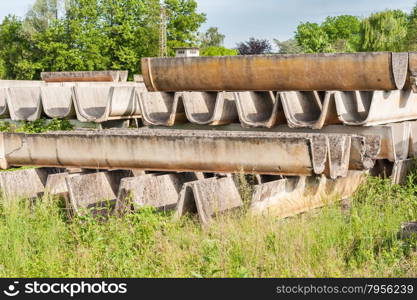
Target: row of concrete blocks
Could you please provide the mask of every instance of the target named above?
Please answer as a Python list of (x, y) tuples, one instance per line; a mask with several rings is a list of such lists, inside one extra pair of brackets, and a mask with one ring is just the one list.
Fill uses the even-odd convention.
[(119, 85), (106, 83), (100, 84), (63, 83), (63, 84), (28, 87), (16, 87), (0, 88), (0, 116), (6, 117), (10, 116), (12, 120), (22, 120), (33, 121), (45, 116), (52, 118), (76, 118), (82, 122), (102, 122), (118, 119), (142, 118), (145, 125), (173, 126), (180, 123), (188, 122), (199, 125), (221, 125), (241, 122), (242, 127), (252, 127), (271, 128), (281, 124), (287, 124), (292, 128), (307, 128), (320, 129), (329, 124), (338, 124), (368, 126), (417, 119), (417, 95), (408, 90), (361, 92), (343, 92), (339, 91), (319, 92), (224, 92), (183, 92), (171, 93), (147, 92), (140, 83), (128, 85), (124, 83)]
[[(76, 173), (70, 174), (66, 172), (58, 173), (52, 169), (26, 169), (0, 173), (0, 187), (3, 193), (3, 197), (10, 199), (39, 197), (45, 194), (63, 196), (66, 200), (67, 207), (69, 214), (83, 216), (89, 213), (96, 215), (123, 214), (148, 206), (163, 211), (174, 210), (177, 218), (187, 214), (198, 214), (200, 221), (204, 224), (209, 224), (214, 216), (243, 207), (243, 203), (238, 186), (231, 175), (221, 175), (197, 173), (161, 173), (147, 174), (142, 171), (104, 171), (89, 173)], [(357, 188), (364, 178), (365, 172), (351, 171), (347, 177), (335, 180), (328, 179), (323, 176), (281, 178), (264, 176), (258, 176), (253, 189), (253, 195), (250, 205), (250, 211), (256, 214), (269, 213), (279, 217), (288, 217), (323, 205), (328, 201), (350, 196)]]

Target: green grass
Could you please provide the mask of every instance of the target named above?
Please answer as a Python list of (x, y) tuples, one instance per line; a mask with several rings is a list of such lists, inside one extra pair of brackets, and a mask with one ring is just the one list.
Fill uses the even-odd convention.
[(60, 200), (47, 196), (31, 204), (26, 200), (2, 200), (0, 208), (0, 277), (306, 277), (394, 277), (417, 276), (416, 239), (402, 240), (397, 237), (401, 222), (417, 220), (417, 186), (412, 175), (405, 187), (393, 186), (381, 179), (372, 178), (353, 196), (351, 210), (345, 211), (337, 204), (296, 217), (278, 221), (272, 217), (255, 217), (243, 212), (230, 216), (220, 217), (211, 227), (204, 229), (191, 217), (176, 221), (169, 215), (154, 212), (149, 208), (122, 218), (111, 217), (106, 222), (87, 217), (68, 221)]
[(38, 133), (42, 133), (50, 131), (60, 131), (71, 130), (74, 128), (68, 120), (54, 119), (49, 120), (45, 119), (40, 119), (32, 122), (26, 121), (12, 122), (4, 121), (0, 121), (0, 132), (18, 132), (31, 134)]

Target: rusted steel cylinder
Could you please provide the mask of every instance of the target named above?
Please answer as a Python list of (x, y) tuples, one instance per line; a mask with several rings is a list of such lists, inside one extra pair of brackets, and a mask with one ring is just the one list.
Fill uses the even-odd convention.
[(402, 89), (406, 81), (408, 70), (408, 53), (375, 52), (371, 53), (311, 54), (289, 55), (270, 55), (248, 56), (173, 58), (142, 58), (142, 70), (145, 84), (149, 91), (280, 91), (297, 90), (301, 91), (328, 90), (341, 90), (345, 91), (362, 90), (389, 90)]

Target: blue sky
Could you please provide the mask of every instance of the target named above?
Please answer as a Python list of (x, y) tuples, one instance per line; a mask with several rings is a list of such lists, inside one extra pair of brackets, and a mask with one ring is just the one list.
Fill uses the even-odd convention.
[[(208, 20), (203, 29), (213, 26), (219, 27), (220, 31), (226, 35), (225, 45), (229, 47), (234, 47), (237, 42), (246, 40), (250, 37), (285, 40), (291, 37), (298, 24), (305, 21), (320, 22), (327, 16), (334, 16), (342, 14), (350, 14), (365, 17), (373, 12), (388, 9), (401, 9), (409, 12), (417, 0), (303, 0), (197, 0), (199, 6), (199, 10), (207, 14)], [(10, 13), (23, 16), (34, 0), (0, 0), (0, 19)]]

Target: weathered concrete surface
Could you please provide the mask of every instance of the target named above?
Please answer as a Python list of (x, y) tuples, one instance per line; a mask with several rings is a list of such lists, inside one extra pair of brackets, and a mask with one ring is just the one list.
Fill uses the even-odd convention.
[(80, 174), (64, 172), (63, 173), (51, 174), (47, 177), (47, 180), (45, 186), (45, 191), (51, 195), (66, 196), (68, 195), (68, 187), (66, 183), (66, 178), (69, 176), (74, 175), (78, 175)]
[(182, 100), (187, 118), (191, 123), (201, 125), (216, 125), (229, 124), (238, 121), (238, 115), (235, 103), (235, 98), (233, 93), (219, 92), (184, 92), (180, 94), (180, 100)]
[(237, 109), (240, 121), (243, 127), (261, 127), (270, 128), (276, 125), (276, 124), (285, 122), (285, 117), (282, 110), (279, 99), (271, 92), (237, 92), (235, 95)]
[(134, 82), (140, 82), (140, 83), (144, 82), (143, 76), (140, 74), (134, 74), (133, 79)]
[(16, 121), (34, 121), (39, 119), (42, 113), (41, 92), (40, 87), (14, 87), (8, 89), (6, 94), (8, 107), (11, 118)]
[(218, 215), (243, 206), (242, 200), (234, 182), (231, 177), (225, 177), (223, 178), (212, 178), (191, 182), (184, 184), (183, 188), (180, 195), (180, 199), (177, 208), (176, 216), (180, 217), (188, 213), (197, 213), (202, 224), (207, 225), (211, 222), (212, 218)]
[[(391, 161), (406, 159), (408, 157), (417, 157), (417, 121), (393, 123), (392, 124), (371, 126), (366, 127), (360, 126), (329, 125), (322, 128), (320, 131), (308, 128), (292, 128), (286, 125), (279, 125), (269, 129), (263, 128), (243, 128), (238, 124), (234, 124), (223, 126), (214, 127), (204, 126), (196, 126), (188, 124), (177, 125), (175, 128), (179, 130), (202, 130), (223, 131), (240, 131), (261, 132), (297, 133), (317, 134), (318, 133), (327, 135), (328, 134), (335, 135), (342, 134), (362, 136), (368, 138), (379, 137), (381, 141), (380, 151), (377, 155), (377, 159), (387, 159)], [(410, 130), (410, 126), (414, 128), (413, 130)]]
[(5, 118), (9, 117), (9, 113), (7, 103), (7, 88), (1, 88), (0, 86), (0, 118)]
[(282, 92), (277, 94), (281, 101), (285, 116), (286, 117), (288, 126), (294, 128), (303, 127), (317, 129), (321, 129), (324, 125), (341, 123), (337, 117), (336, 106), (332, 97), (334, 95), (330, 92), (325, 93), (325, 94), (314, 91), (312, 92)]
[(110, 102), (107, 107), (105, 115), (95, 121), (98, 122), (103, 122), (108, 120), (112, 120), (130, 118), (139, 118), (141, 114), (140, 106), (137, 99), (137, 95), (134, 87), (112, 87), (110, 91)]
[(142, 120), (145, 125), (153, 125), (172, 126), (176, 124), (186, 122), (186, 116), (183, 104), (180, 100), (180, 93), (161, 93), (138, 92), (138, 98), (142, 115)]
[(134, 87), (126, 86), (118, 86), (114, 87), (110, 86), (99, 86), (93, 85), (88, 87), (87, 86), (79, 87), (80, 86), (73, 87), (73, 97), (77, 114), (77, 119), (82, 122), (92, 122), (101, 123), (123, 119), (139, 118), (141, 114), (139, 105), (137, 100), (137, 96)]
[(366, 172), (356, 171), (350, 171), (347, 177), (334, 180), (328, 179), (323, 176), (299, 177), (292, 177), (266, 183), (255, 186), (254, 192), (250, 209), (253, 214), (269, 214), (281, 218), (289, 217), (312, 209), (321, 207), (332, 201), (339, 200), (345, 197), (350, 197), (364, 180)]
[(340, 121), (347, 125), (352, 125), (371, 126), (393, 122), (398, 122), (417, 119), (417, 95), (410, 90), (402, 91), (399, 90), (387, 92), (383, 91), (365, 92), (335, 92), (336, 103), (337, 111)]
[(90, 86), (88, 87), (75, 87), (72, 89), (73, 93), (73, 97), (77, 115), (77, 119), (82, 122), (94, 122), (99, 119), (106, 115), (106, 111), (108, 107), (110, 100), (110, 94), (111, 86)]
[(25, 80), (0, 80), (0, 88), (19, 87), (39, 87), (45, 84), (43, 81)]
[[(144, 92), (140, 93), (141, 108), (146, 125), (154, 125), (173, 126), (187, 121), (194, 124), (203, 125), (221, 125), (234, 123), (239, 119), (243, 128), (257, 127), (272, 128), (278, 125), (286, 124), (293, 128), (307, 128), (320, 129), (327, 125), (338, 124), (361, 126), (371, 126), (417, 119), (417, 95), (410, 90), (396, 91), (348, 92), (333, 91), (323, 92), (302, 92), (292, 91), (275, 93), (271, 92), (238, 92), (233, 93), (217, 92), (152, 93)], [(228, 95), (225, 99), (222, 95)]]
[(73, 71), (75, 72), (41, 72), (41, 78), (46, 82), (101, 82), (126, 82), (128, 75), (128, 71), (77, 71), (79, 72)]
[(142, 58), (142, 70), (145, 83), (149, 91), (289, 91), (340, 90), (344, 91), (361, 90), (389, 90), (402, 89), (405, 84), (408, 71), (408, 53), (396, 53), (382, 52), (364, 53), (310, 54), (284, 55), (270, 55), (219, 57), (167, 58)]
[(181, 173), (177, 174), (158, 175), (152, 174), (129, 178), (125, 178), (121, 180), (117, 201), (116, 210), (122, 213), (126, 211), (133, 210), (146, 206), (150, 206), (160, 210), (172, 210), (176, 208), (179, 198), (179, 194), (184, 183), (188, 181), (197, 180), (197, 177), (191, 173)]
[(100, 172), (83, 175), (69, 176), (65, 178), (67, 185), (71, 207), (76, 215), (84, 215), (90, 212), (94, 215), (107, 215), (113, 212), (116, 202), (118, 190), (121, 179), (129, 176), (129, 173), (122, 171), (112, 171), (110, 172)]
[(128, 86), (101, 86), (94, 85), (90, 86), (79, 86), (73, 87), (73, 95), (78, 120), (82, 122), (92, 122), (101, 123), (114, 120), (124, 119), (137, 118), (141, 115), (136, 93), (134, 87)]
[(75, 117), (75, 110), (73, 102), (73, 93), (71, 87), (55, 87), (51, 86), (49, 87), (41, 87), (41, 96), (42, 104), (44, 112), (47, 116), (51, 118), (55, 118), (66, 119)]
[(0, 189), (4, 197), (9, 198), (35, 198), (42, 195), (45, 189), (46, 179), (47, 181), (48, 174), (47, 170), (41, 169), (25, 169), (21, 170), (0, 172)]
[(243, 172), (256, 174), (299, 175), (325, 174), (334, 178), (345, 175), (350, 166), (361, 170), (371, 168), (374, 160), (379, 153), (380, 137), (363, 137), (339, 134), (332, 135), (297, 133), (209, 131), (143, 129), (139, 130), (119, 130), (54, 132), (42, 134), (0, 133), (0, 157), (1, 167), (16, 165), (71, 167), (79, 167), (95, 169), (135, 169), (163, 171), (228, 173), (236, 173)]

